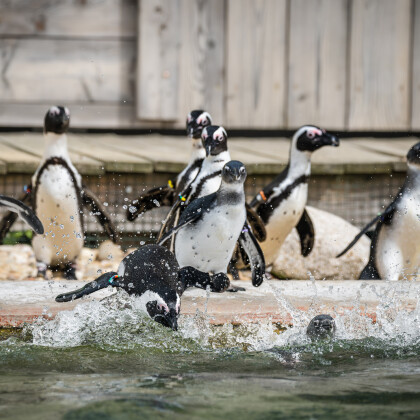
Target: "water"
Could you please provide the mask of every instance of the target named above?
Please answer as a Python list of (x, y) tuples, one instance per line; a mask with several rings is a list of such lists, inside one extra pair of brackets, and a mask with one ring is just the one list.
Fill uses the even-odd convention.
[(192, 319), (180, 318), (180, 330), (174, 333), (149, 319), (139, 310), (138, 300), (120, 293), (104, 302), (83, 302), (70, 312), (63, 312), (53, 321), (41, 321), (19, 334), (0, 342), (0, 418), (9, 419), (202, 419), (219, 418), (242, 419), (369, 419), (420, 418), (420, 355), (419, 304), (413, 312), (393, 311), (393, 297), (384, 297), (378, 315), (378, 322), (373, 324), (356, 312), (336, 316), (337, 334), (333, 340), (313, 342), (306, 337), (302, 313), (295, 309), (294, 315), (297, 327), (281, 331), (271, 324), (213, 327), (203, 313)]

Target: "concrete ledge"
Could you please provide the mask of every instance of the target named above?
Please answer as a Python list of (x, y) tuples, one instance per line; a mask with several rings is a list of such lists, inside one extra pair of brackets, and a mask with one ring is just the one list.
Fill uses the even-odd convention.
[[(207, 314), (210, 318), (210, 322), (217, 325), (227, 323), (238, 324), (247, 322), (270, 321), (283, 325), (293, 325), (294, 321), (293, 313), (301, 311), (317, 314), (321, 313), (342, 314), (356, 309), (360, 315), (368, 317), (375, 321), (378, 309), (382, 311), (387, 304), (394, 311), (404, 310), (413, 311), (417, 304), (417, 299), (420, 294), (420, 282), (350, 281), (284, 281), (273, 280), (265, 282), (260, 288), (254, 288), (247, 280), (234, 283), (246, 288), (246, 292), (216, 294), (197, 289), (189, 289), (182, 298), (182, 315), (192, 317), (199, 311)], [(32, 322), (39, 317), (52, 319), (61, 311), (73, 309), (80, 301), (58, 303), (54, 301), (55, 295), (78, 288), (86, 283), (78, 281), (37, 281), (2, 281), (0, 285), (1, 289), (0, 304), (0, 327), (16, 327)], [(102, 290), (86, 298), (100, 300), (113, 294), (107, 290)]]

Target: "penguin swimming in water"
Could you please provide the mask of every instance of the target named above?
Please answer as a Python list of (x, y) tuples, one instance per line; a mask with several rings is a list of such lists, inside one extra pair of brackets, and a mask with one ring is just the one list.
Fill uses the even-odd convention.
[[(81, 177), (71, 162), (67, 147), (67, 137), (66, 133), (70, 123), (70, 114), (67, 108), (59, 106), (52, 106), (46, 114), (44, 121), (44, 134), (46, 145), (43, 158), (32, 179), (32, 184), (27, 190), (24, 200), (32, 201), (32, 208), (43, 224), (45, 231), (43, 235), (36, 235), (33, 239), (32, 243), (37, 262), (38, 276), (46, 277), (47, 267), (63, 268), (66, 279), (76, 279), (75, 266), (75, 260), (82, 249), (84, 242), (83, 219), (83, 205), (87, 206), (98, 219), (107, 233), (115, 242), (117, 238), (114, 227), (104, 208), (95, 195), (82, 185)], [(9, 214), (2, 221), (0, 228), (0, 239), (7, 233), (16, 217)]]
[(314, 230), (312, 222), (305, 209), (308, 192), (308, 181), (311, 170), (311, 156), (313, 152), (324, 146), (339, 146), (339, 138), (315, 126), (304, 126), (297, 130), (292, 139), (289, 162), (286, 168), (251, 201), (250, 205), (260, 217), (264, 223), (267, 234), (267, 238), (261, 245), (268, 265), (273, 263), (283, 242), (295, 226), (297, 230), (301, 241), (301, 251), (303, 256), (308, 256), (314, 245)]
[(328, 337), (333, 338), (335, 334), (336, 330), (336, 325), (334, 319), (330, 315), (326, 314), (318, 315), (311, 320), (307, 328), (306, 333), (309, 337), (313, 340), (323, 339)]
[(212, 124), (212, 119), (209, 113), (203, 110), (193, 110), (188, 114), (186, 124), (187, 135), (192, 138), (192, 151), (189, 163), (177, 177), (175, 182), (170, 180), (167, 185), (151, 189), (132, 203), (127, 211), (127, 220), (131, 221), (135, 220), (138, 216), (154, 208), (162, 206), (171, 206), (174, 204), (178, 194), (186, 189), (196, 177), (201, 167), (203, 161), (206, 155), (201, 139), (201, 135), (204, 128)]
[(44, 234), (44, 229), (42, 223), (33, 211), (22, 202), (11, 197), (0, 195), (0, 206), (7, 208), (10, 211), (14, 213), (22, 219), (38, 234)]
[(414, 275), (419, 272), (420, 262), (420, 142), (412, 147), (407, 154), (407, 175), (404, 183), (395, 198), (385, 210), (366, 225), (348, 246), (337, 257), (343, 256), (372, 226), (376, 225), (371, 241), (369, 261), (360, 274), (359, 279), (364, 280), (372, 280), (379, 279), (395, 281), (406, 275)]
[(143, 301), (145, 310), (152, 319), (173, 330), (177, 330), (177, 321), (180, 314), (180, 299), (184, 291), (190, 287), (210, 288), (212, 292), (223, 292), (229, 284), (228, 277), (221, 275), (213, 276), (199, 271), (192, 267), (186, 267), (180, 268), (175, 256), (167, 248), (154, 244), (142, 246), (125, 257), (119, 265), (117, 272), (108, 272), (103, 274), (94, 281), (87, 284), (80, 289), (57, 296), (55, 300), (59, 302), (65, 302), (80, 298), (110, 286), (124, 289), (128, 294), (139, 296)]
[(252, 273), (252, 281), (254, 286), (259, 286), (263, 282), (265, 271), (265, 263), (263, 255), (257, 241), (246, 223), (246, 216), (244, 184), (247, 175), (245, 167), (240, 161), (230, 161), (224, 165), (221, 175), (220, 185), (217, 191), (194, 200), (185, 208), (180, 217), (178, 225), (163, 236), (159, 243), (163, 244), (167, 239), (176, 234), (175, 241), (175, 255), (181, 267), (191, 266), (203, 272), (220, 273), (226, 274), (228, 266), (238, 239), (241, 246), (245, 251), (250, 261)]

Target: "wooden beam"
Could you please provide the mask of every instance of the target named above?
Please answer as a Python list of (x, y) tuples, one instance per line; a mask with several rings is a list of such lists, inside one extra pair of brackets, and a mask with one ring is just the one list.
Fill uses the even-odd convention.
[(178, 99), (179, 65), (180, 19), (179, 15), (180, 1), (176, 0), (167, 1), (163, 0), (140, 0), (139, 15), (139, 31), (137, 69), (137, 117), (144, 120), (161, 120), (166, 121), (176, 120), (178, 115)]

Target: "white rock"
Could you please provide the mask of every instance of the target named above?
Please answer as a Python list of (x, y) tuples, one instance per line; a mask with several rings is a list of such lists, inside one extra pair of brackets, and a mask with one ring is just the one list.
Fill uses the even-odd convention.
[(123, 258), (124, 254), (120, 247), (109, 240), (107, 240), (102, 243), (101, 244), (98, 249), (97, 258), (100, 261), (109, 260), (113, 260), (118, 262), (119, 263)]
[(305, 258), (301, 254), (299, 238), (295, 229), (289, 234), (280, 250), (272, 268), (272, 272), (276, 277), (295, 279), (309, 279), (310, 275), (318, 279), (341, 280), (346, 279), (358, 279), (360, 273), (368, 261), (370, 249), (370, 239), (364, 235), (353, 248), (340, 258), (335, 258), (353, 239), (361, 230), (336, 215), (308, 206), (307, 209), (315, 227), (315, 245), (309, 256)]
[(0, 280), (22, 280), (31, 277), (35, 277), (37, 272), (35, 255), (31, 246), (27, 245), (0, 245)]

